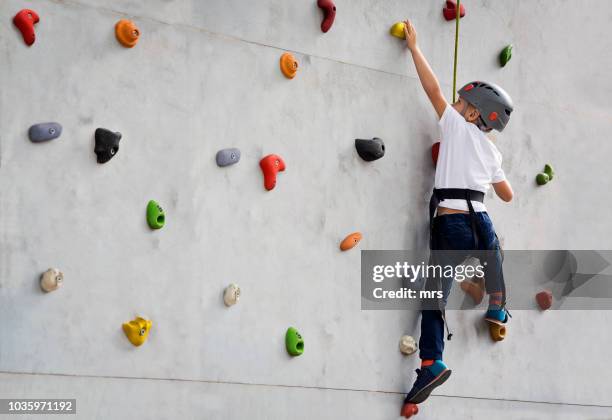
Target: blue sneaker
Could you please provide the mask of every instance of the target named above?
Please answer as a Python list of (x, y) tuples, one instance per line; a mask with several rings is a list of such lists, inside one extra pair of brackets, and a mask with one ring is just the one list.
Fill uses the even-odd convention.
[(492, 323), (501, 325), (507, 323), (509, 314), (505, 308), (500, 309), (490, 309), (486, 312), (485, 317), (485, 321)]
[(416, 369), (417, 377), (412, 388), (405, 398), (404, 403), (411, 403), (418, 404), (426, 400), (434, 389), (444, 383), (451, 376), (451, 370), (440, 360), (436, 360), (432, 365), (420, 369)]

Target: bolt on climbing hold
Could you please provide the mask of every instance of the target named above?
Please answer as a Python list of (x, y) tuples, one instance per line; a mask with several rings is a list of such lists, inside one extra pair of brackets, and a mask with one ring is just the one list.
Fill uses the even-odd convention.
[(549, 182), (550, 178), (546, 173), (538, 173), (536, 177), (536, 183), (541, 186), (546, 184)]
[(126, 19), (121, 19), (116, 23), (115, 28), (115, 34), (118, 41), (121, 45), (127, 48), (132, 48), (137, 44), (140, 35), (140, 31), (133, 21)]
[(536, 294), (536, 301), (541, 310), (547, 310), (551, 308), (552, 307), (553, 297), (552, 292), (547, 290), (544, 290)]
[(165, 222), (165, 213), (161, 206), (154, 200), (150, 200), (148, 203), (146, 212), (147, 214), (147, 222), (151, 229), (160, 229), (164, 226)]
[(285, 339), (286, 348), (288, 353), (292, 356), (298, 356), (302, 354), (304, 350), (304, 341), (302, 337), (298, 331), (293, 327), (289, 327), (286, 332)]
[(112, 131), (102, 128), (98, 128), (95, 132), (95, 144), (94, 151), (97, 156), (97, 162), (101, 164), (106, 163), (115, 156), (119, 149), (119, 142), (122, 137), (121, 133)]
[(216, 162), (219, 167), (223, 167), (235, 164), (239, 162), (241, 155), (239, 148), (227, 148), (218, 151), (216, 155)]
[(136, 317), (135, 319), (126, 323), (122, 325), (124, 333), (130, 342), (135, 346), (140, 346), (147, 340), (149, 332), (152, 326), (152, 322), (141, 317)]
[(408, 335), (403, 335), (405, 336), (402, 336), (399, 343), (400, 352), (406, 355), (410, 355), (416, 352), (417, 348), (417, 345), (415, 340), (412, 336)]
[(340, 247), (341, 251), (346, 251), (356, 246), (362, 238), (362, 234), (359, 232), (355, 232), (350, 234), (341, 242)]
[(437, 142), (433, 144), (431, 150), (432, 160), (434, 167), (436, 167), (438, 159), (440, 147), (440, 142)]
[(284, 76), (290, 79), (294, 78), (297, 72), (298, 68), (298, 62), (292, 54), (287, 52), (282, 55), (280, 59), (280, 67), (282, 72)]
[[(444, 8), (443, 9), (443, 16), (447, 21), (451, 21), (456, 19), (457, 11), (457, 4), (456, 0), (447, 0)], [(460, 18), (464, 17), (466, 13), (465, 8), (463, 2), (460, 5)]]
[(390, 33), (391, 35), (400, 39), (406, 39), (405, 36), (404, 27), (405, 29), (405, 23), (403, 22), (398, 22), (394, 24), (393, 24), (391, 28), (390, 29)]
[(264, 177), (264, 184), (265, 188), (269, 191), (275, 188), (277, 176), (277, 173), (285, 170), (285, 163), (281, 157), (275, 154), (270, 154), (261, 159), (260, 164)]
[(62, 127), (59, 123), (51, 122), (46, 123), (41, 123), (33, 125), (29, 128), (28, 133), (29, 139), (33, 142), (37, 143), (52, 140), (58, 138), (62, 132)]
[(363, 160), (368, 161), (373, 161), (379, 159), (383, 157), (385, 153), (385, 146), (383, 140), (376, 137), (372, 139), (355, 139), (355, 146), (358, 154)]
[(407, 419), (411, 418), (413, 415), (417, 415), (419, 411), (418, 405), (414, 403), (406, 402), (402, 407), (402, 409), (400, 415), (401, 416)]
[(549, 164), (545, 164), (544, 171), (544, 173), (548, 175), (549, 179), (549, 181), (553, 179), (554, 177), (554, 171), (553, 167)]
[(55, 268), (49, 268), (48, 270), (41, 274), (40, 281), (40, 285), (42, 290), (46, 292), (50, 292), (54, 291), (59, 288), (63, 285), (63, 273), (59, 270)]
[(513, 45), (511, 44), (507, 46), (500, 52), (499, 59), (499, 60), (501, 67), (505, 67), (507, 63), (511, 60), (512, 56), (512, 53)]
[(324, 15), (323, 20), (321, 24), (321, 28), (322, 32), (326, 33), (330, 29), (334, 22), (336, 13), (336, 6), (332, 0), (317, 0), (317, 6), (323, 11)]
[(34, 25), (40, 21), (38, 14), (34, 11), (30, 9), (23, 9), (16, 14), (13, 19), (14, 25), (18, 28), (22, 35), (25, 43), (30, 47), (35, 41), (35, 34)]
[(231, 283), (224, 291), (224, 301), (225, 305), (229, 307), (234, 305), (234, 304), (238, 303), (240, 297), (241, 291), (241, 290), (237, 284)]

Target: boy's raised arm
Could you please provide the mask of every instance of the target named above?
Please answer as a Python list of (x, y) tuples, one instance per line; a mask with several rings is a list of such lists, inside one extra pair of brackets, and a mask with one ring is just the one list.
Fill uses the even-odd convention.
[(410, 49), (417, 72), (422, 85), (436, 112), (439, 118), (441, 118), (448, 103), (443, 95), (438, 81), (435, 75), (417, 44), (417, 34), (415, 29), (409, 20), (406, 20), (404, 30), (407, 46)]

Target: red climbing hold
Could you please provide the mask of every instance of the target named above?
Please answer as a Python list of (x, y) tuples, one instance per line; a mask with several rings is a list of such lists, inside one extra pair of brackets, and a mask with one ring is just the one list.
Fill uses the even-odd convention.
[(546, 290), (539, 292), (536, 296), (536, 300), (539, 306), (542, 310), (546, 310), (551, 308), (553, 299), (552, 293), (547, 290)]
[(27, 46), (31, 46), (35, 41), (35, 36), (34, 25), (39, 22), (39, 18), (38, 14), (34, 11), (30, 9), (23, 9), (17, 13), (13, 19), (13, 22), (17, 27), (20, 31)]
[(400, 415), (408, 419), (414, 415), (418, 414), (419, 410), (417, 404), (416, 404), (408, 402), (403, 405)]
[[(456, 0), (447, 0), (446, 5), (443, 9), (443, 13), (444, 17), (447, 21), (451, 21), (456, 19), (456, 13), (457, 15), (456, 7), (457, 5)], [(461, 18), (465, 16), (465, 8), (462, 2), (460, 5), (460, 16)]]
[(439, 156), (440, 142), (437, 142), (432, 145), (431, 153), (432, 155), (432, 159), (434, 166), (434, 168), (437, 164), (438, 156)]
[(324, 18), (321, 24), (321, 28), (322, 32), (326, 33), (330, 29), (334, 22), (336, 13), (336, 7), (332, 0), (318, 0), (317, 3), (318, 7), (322, 9), (324, 14)]
[(283, 160), (280, 156), (274, 154), (270, 154), (261, 159), (260, 166), (263, 172), (264, 178), (264, 185), (267, 191), (273, 190), (276, 184), (277, 173), (285, 170), (285, 164)]

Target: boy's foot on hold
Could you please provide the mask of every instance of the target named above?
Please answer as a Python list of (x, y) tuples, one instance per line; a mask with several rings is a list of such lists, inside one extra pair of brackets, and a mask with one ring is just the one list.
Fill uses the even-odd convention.
[(508, 320), (508, 312), (503, 308), (501, 309), (490, 309), (486, 312), (485, 317), (485, 321), (496, 324), (500, 325), (505, 324)]
[(421, 369), (416, 369), (417, 377), (411, 390), (407, 395), (404, 401), (404, 405), (409, 403), (418, 404), (427, 399), (432, 391), (437, 387), (443, 384), (451, 375), (451, 370), (440, 360), (436, 360), (429, 364), (424, 360)]

